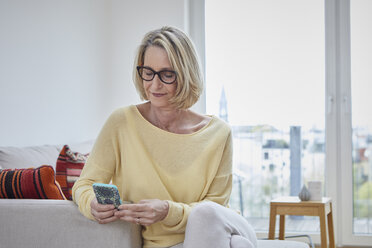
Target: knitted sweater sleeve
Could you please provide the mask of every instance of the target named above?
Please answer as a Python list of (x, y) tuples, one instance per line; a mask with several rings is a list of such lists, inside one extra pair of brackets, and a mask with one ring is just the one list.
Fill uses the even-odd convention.
[(116, 166), (118, 162), (118, 157), (119, 157), (117, 128), (116, 128), (121, 116), (118, 110), (109, 117), (97, 138), (93, 148), (85, 165), (79, 178), (75, 183), (72, 190), (73, 200), (78, 206), (81, 213), (88, 218), (94, 220), (91, 211), (90, 203), (95, 197), (92, 186), (93, 183), (109, 183), (115, 171)]

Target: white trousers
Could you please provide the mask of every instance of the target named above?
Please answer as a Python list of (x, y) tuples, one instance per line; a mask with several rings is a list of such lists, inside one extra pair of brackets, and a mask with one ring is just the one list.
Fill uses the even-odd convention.
[(234, 211), (230, 209), (213, 202), (203, 202), (193, 208), (188, 218), (186, 229), (184, 242), (171, 247), (172, 248), (257, 248), (257, 239), (254, 231), (251, 225), (247, 221), (246, 219)]

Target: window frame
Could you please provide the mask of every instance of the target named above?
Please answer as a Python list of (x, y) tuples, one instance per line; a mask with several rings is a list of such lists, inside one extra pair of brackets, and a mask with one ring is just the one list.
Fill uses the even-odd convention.
[(352, 140), (351, 85), (351, 52), (350, 11), (350, 0), (325, 0), (326, 34), (326, 94), (327, 98), (332, 100), (326, 102), (326, 109), (330, 110), (326, 119), (326, 159), (326, 180), (327, 184), (326, 189), (333, 200), (334, 219), (336, 239), (338, 244), (347, 245), (367, 245), (372, 243), (372, 235), (353, 234), (353, 177)]
[[(326, 143), (325, 194), (332, 198), (335, 234), (336, 245), (364, 246), (372, 243), (372, 235), (361, 235), (353, 234), (353, 201), (352, 154), (351, 91), (350, 24), (350, 0), (324, 0), (325, 8), (325, 68), (325, 116)], [(201, 56), (202, 64), (205, 65), (205, 28), (192, 32), (192, 37), (204, 42), (201, 48)], [(313, 242), (320, 243), (320, 234), (312, 234)], [(206, 112), (206, 100), (204, 94), (201, 101), (203, 112)], [(257, 232), (258, 238), (267, 238), (267, 232)], [(205, 0), (202, 0), (200, 4), (204, 7)], [(205, 11), (201, 14), (205, 17)], [(286, 233), (288, 236), (292, 233)]]

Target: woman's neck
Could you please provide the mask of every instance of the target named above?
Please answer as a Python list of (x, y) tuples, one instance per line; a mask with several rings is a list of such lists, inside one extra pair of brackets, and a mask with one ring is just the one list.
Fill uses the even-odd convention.
[(187, 114), (187, 110), (183, 110), (171, 108), (159, 108), (154, 106), (150, 104), (149, 106), (148, 113), (148, 117), (152, 123), (153, 124), (161, 129), (173, 132), (177, 132), (178, 129), (182, 126), (181, 121), (185, 116)]

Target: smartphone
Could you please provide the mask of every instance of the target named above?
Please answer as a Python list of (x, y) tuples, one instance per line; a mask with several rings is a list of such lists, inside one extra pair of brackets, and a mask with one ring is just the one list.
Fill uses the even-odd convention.
[(94, 183), (93, 185), (93, 189), (95, 193), (98, 203), (103, 204), (113, 204), (117, 209), (122, 203), (117, 186), (109, 184), (98, 183)]

